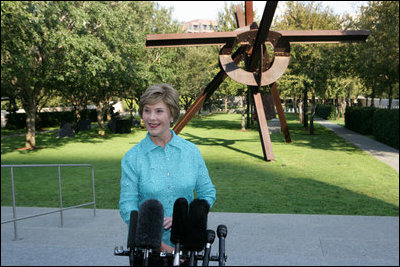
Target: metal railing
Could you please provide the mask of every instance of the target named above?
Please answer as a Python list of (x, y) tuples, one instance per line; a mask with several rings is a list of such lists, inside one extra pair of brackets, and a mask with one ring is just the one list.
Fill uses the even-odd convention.
[[(11, 168), (11, 177), (12, 193), (13, 215), (13, 219), (0, 222), (2, 224), (14, 222), (14, 236), (17, 241), (17, 221), (31, 218), (46, 215), (57, 212), (60, 212), (61, 224), (62, 228), (64, 224), (63, 219), (63, 211), (70, 209), (84, 206), (93, 205), (94, 216), (96, 216), (95, 190), (94, 179), (94, 167), (90, 164), (29, 164), (25, 165), (1, 165), (1, 168)], [(26, 168), (29, 167), (58, 167), (59, 194), (60, 208), (54, 211), (46, 212), (29, 216), (17, 218), (16, 215), (15, 189), (14, 184), (14, 171), (13, 173), (14, 168)], [(93, 202), (90, 202), (69, 207), (63, 208), (62, 197), (61, 174), (61, 167), (91, 167), (92, 186), (93, 198)]]

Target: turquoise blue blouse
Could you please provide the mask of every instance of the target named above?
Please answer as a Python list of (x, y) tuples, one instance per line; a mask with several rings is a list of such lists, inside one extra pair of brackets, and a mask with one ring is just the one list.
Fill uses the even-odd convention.
[[(154, 144), (148, 134), (143, 140), (128, 151), (123, 158), (121, 162), (121, 186), (119, 206), (122, 219), (129, 225), (130, 212), (133, 210), (139, 210), (140, 205), (147, 199), (157, 199), (163, 204), (164, 210), (164, 217), (172, 217), (174, 203), (176, 199), (182, 197), (186, 198), (189, 204), (194, 198), (194, 189), (198, 198), (207, 200), (211, 208), (215, 201), (216, 195), (216, 191), (209, 176), (207, 168), (199, 150), (196, 145), (178, 136), (170, 129), (173, 136), (169, 143), (163, 148)], [(173, 247), (173, 245), (170, 241), (170, 229), (164, 230), (163, 237), (163, 242)]]

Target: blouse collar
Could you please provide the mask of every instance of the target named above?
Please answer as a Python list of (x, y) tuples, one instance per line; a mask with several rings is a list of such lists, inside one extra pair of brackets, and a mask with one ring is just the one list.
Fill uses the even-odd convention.
[[(151, 139), (149, 135), (149, 133), (147, 133), (146, 137), (145, 137), (143, 145), (145, 154), (146, 153), (148, 153), (155, 149), (160, 147), (161, 149), (161, 146), (156, 145)], [(171, 134), (172, 132), (172, 137), (170, 141), (166, 144), (165, 148), (167, 148), (167, 146), (173, 146), (179, 148), (181, 147), (179, 145), (180, 141), (178, 137), (172, 129), (170, 129)]]

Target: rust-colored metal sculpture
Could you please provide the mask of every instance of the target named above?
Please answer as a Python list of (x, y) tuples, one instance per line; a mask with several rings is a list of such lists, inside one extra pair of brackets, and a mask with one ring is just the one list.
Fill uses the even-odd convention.
[[(236, 6), (236, 20), (239, 28), (232, 32), (192, 33), (147, 35), (146, 47), (171, 47), (217, 45), (222, 45), (219, 55), (219, 63), (221, 70), (207, 86), (193, 104), (175, 126), (174, 130), (177, 135), (202, 107), (204, 103), (215, 91), (227, 76), (238, 82), (248, 86), (248, 90), (252, 93), (255, 106), (264, 156), (264, 160), (269, 161), (274, 159), (268, 127), (260, 92), (261, 86), (269, 85), (281, 124), (281, 128), (286, 142), (291, 142), (290, 134), (287, 125), (276, 84), (276, 82), (284, 73), (289, 64), (290, 56), (290, 44), (303, 43), (328, 43), (361, 42), (366, 40), (370, 33), (366, 30), (347, 31), (335, 30), (317, 30), (269, 31), (278, 1), (267, 1), (259, 27), (253, 20), (253, 6), (252, 1), (245, 1), (245, 17), (240, 5)], [(274, 47), (274, 57), (272, 63), (269, 60), (265, 45), (266, 41)], [(245, 69), (240, 68), (238, 64), (241, 60), (245, 60)], [(233, 53), (233, 49), (239, 45), (238, 49)]]

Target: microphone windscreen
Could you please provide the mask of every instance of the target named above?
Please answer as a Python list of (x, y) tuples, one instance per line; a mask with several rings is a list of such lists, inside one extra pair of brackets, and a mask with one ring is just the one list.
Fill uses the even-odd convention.
[(208, 243), (213, 244), (213, 243), (215, 239), (215, 231), (209, 229), (209, 230), (206, 231), (206, 243)]
[(130, 214), (130, 218), (128, 236), (128, 241), (127, 246), (128, 248), (132, 248), (135, 247), (135, 239), (138, 216), (138, 212), (136, 210), (132, 210)]
[(186, 199), (187, 198), (179, 198), (175, 201), (173, 209), (173, 214), (171, 230), (171, 235), (170, 239), (172, 243), (176, 244), (182, 242), (183, 238), (185, 234), (185, 225), (187, 220), (188, 212), (188, 203)]
[(186, 226), (186, 232), (184, 246), (186, 250), (193, 251), (200, 251), (204, 248), (205, 244), (205, 233), (207, 229), (207, 218), (209, 210), (209, 205), (207, 201), (203, 199), (194, 199), (190, 204), (188, 218)]
[(221, 237), (225, 238), (227, 235), (227, 227), (224, 225), (218, 225), (217, 230), (217, 234), (218, 238), (222, 238)]
[(160, 248), (161, 244), (163, 227), (164, 211), (162, 204), (158, 200), (154, 199), (149, 199), (144, 202), (140, 207), (138, 215), (138, 220), (136, 232), (135, 243), (137, 247), (156, 249)]

